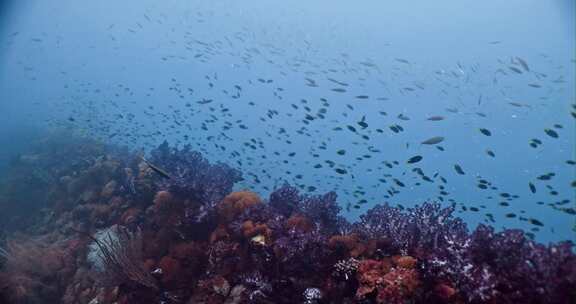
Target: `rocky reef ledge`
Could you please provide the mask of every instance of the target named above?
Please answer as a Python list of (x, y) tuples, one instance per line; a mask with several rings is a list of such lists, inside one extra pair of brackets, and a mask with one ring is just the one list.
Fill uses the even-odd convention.
[(534, 242), (521, 230), (496, 231), (491, 226), (481, 225), (471, 232), (462, 220), (453, 215), (454, 208), (427, 201), (409, 210), (384, 204), (376, 205), (353, 224), (341, 216), (335, 192), (314, 196), (300, 194), (298, 189), (287, 184), (276, 190), (266, 199), (248, 190), (232, 192), (234, 184), (242, 179), (240, 172), (222, 163), (212, 164), (188, 147), (177, 149), (165, 143), (153, 150), (146, 160), (135, 153), (87, 139), (51, 135), (26, 154), (15, 159), (0, 185), (0, 217), (3, 233), (0, 245), (0, 303), (116, 303), (120, 304), (137, 303), (422, 303), (569, 303), (576, 298), (576, 257), (570, 242), (545, 245)]

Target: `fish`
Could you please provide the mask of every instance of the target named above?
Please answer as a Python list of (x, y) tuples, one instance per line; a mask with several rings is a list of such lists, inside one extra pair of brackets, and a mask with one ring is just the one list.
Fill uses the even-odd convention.
[(454, 166), (455, 171), (459, 174), (461, 175), (465, 175), (465, 173), (461, 167), (460, 165), (456, 164)]
[(430, 138), (421, 142), (421, 144), (430, 145), (434, 145), (439, 143), (443, 141), (444, 141), (445, 138), (441, 136), (436, 136), (431, 138)]
[(531, 217), (528, 221), (532, 224), (536, 226), (544, 226), (544, 224), (540, 221), (536, 219), (532, 218)]
[(523, 107), (527, 105), (521, 103), (515, 102), (508, 102), (509, 104), (515, 107)]
[(403, 114), (400, 114), (396, 117), (399, 119), (406, 121), (410, 120), (411, 119)]
[(347, 173), (347, 170), (340, 168), (336, 168), (335, 171), (336, 173), (341, 174), (342, 174), (342, 175)]
[(422, 156), (418, 155), (416, 156), (414, 156), (410, 158), (407, 162), (408, 164), (412, 164), (420, 162), (423, 158)]
[(490, 136), (492, 135), (490, 131), (489, 130), (484, 128), (480, 128), (480, 130), (479, 128), (480, 132), (486, 136)]
[(344, 86), (348, 86), (348, 84), (343, 82), (339, 81), (336, 80), (331, 78), (326, 78), (330, 81), (339, 85)]
[(529, 183), (529, 188), (532, 193), (536, 193), (536, 188), (534, 184), (530, 182)]
[(445, 119), (445, 117), (437, 115), (435, 116), (431, 116), (427, 118), (427, 120), (432, 121), (441, 121)]
[(546, 129), (544, 130), (547, 135), (553, 138), (558, 138), (559, 136), (557, 132), (552, 129)]
[(360, 120), (357, 124), (363, 129), (365, 129), (369, 126), (368, 125), (365, 121), (365, 116), (363, 116), (361, 120), (361, 122)]
[(526, 61), (518, 57), (516, 57), (516, 61), (520, 64), (525, 71), (528, 72), (530, 71), (530, 69)]
[(201, 105), (210, 103), (214, 100), (211, 99), (203, 99), (199, 101), (196, 102), (199, 104), (203, 104)]
[(141, 157), (142, 161), (151, 169), (162, 177), (166, 179), (171, 179), (171, 177), (167, 172), (160, 168), (154, 165), (147, 160), (142, 156)]
[(495, 153), (491, 150), (487, 149), (486, 152), (489, 156), (494, 157), (495, 157)]
[(519, 69), (515, 67), (509, 66), (508, 68), (516, 73), (521, 74), (523, 73), (522, 70)]

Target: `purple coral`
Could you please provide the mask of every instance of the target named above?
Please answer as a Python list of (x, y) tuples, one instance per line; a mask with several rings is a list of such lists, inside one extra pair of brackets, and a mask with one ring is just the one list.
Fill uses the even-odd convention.
[(299, 207), (300, 197), (298, 189), (289, 185), (286, 182), (283, 186), (277, 189), (270, 194), (269, 203), (270, 206), (275, 209), (281, 214), (286, 217), (289, 217), (293, 213), (298, 210)]
[(548, 246), (538, 244), (528, 238), (525, 232), (518, 230), (505, 230), (497, 234), (492, 227), (481, 225), (470, 235), (462, 219), (453, 217), (454, 207), (442, 208), (438, 203), (424, 203), (423, 205), (403, 211), (388, 205), (379, 205), (368, 211), (355, 226), (356, 231), (370, 238), (383, 238), (389, 240), (393, 251), (412, 255), (421, 260), (421, 271), (427, 280), (440, 283), (449, 282), (468, 303), (495, 301), (510, 303), (521, 302), (530, 299), (540, 303), (562, 303), (576, 296), (576, 257), (572, 251), (573, 245), (570, 241)]
[(271, 193), (269, 201), (270, 206), (286, 217), (288, 217), (292, 214), (297, 213), (301, 213), (319, 225), (321, 229), (329, 233), (337, 233), (339, 229), (339, 224), (347, 222), (345, 219), (339, 216), (341, 209), (336, 200), (337, 196), (335, 192), (329, 192), (325, 194), (316, 196), (300, 195), (297, 189), (285, 183), (281, 188)]
[(200, 212), (188, 212), (188, 217), (193, 218), (204, 218), (211, 208), (224, 198), (224, 196), (231, 192), (234, 184), (242, 179), (240, 171), (234, 169), (223, 163), (210, 164), (199, 152), (192, 151), (190, 146), (188, 145), (181, 149), (170, 147), (166, 141), (158, 147), (150, 152), (151, 156), (150, 161), (167, 172), (171, 178), (157, 180), (158, 187), (162, 190), (167, 190), (174, 194), (184, 197), (193, 199), (201, 203), (204, 207), (200, 207)]

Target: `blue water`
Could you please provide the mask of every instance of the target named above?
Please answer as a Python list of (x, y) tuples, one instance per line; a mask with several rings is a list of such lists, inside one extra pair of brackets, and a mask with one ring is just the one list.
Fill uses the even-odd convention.
[[(570, 113), (575, 102), (575, 30), (574, 1), (395, 1), (172, 1), (35, 1), (4, 1), (0, 15), (0, 169), (29, 143), (32, 134), (63, 127), (109, 142), (147, 150), (166, 140), (181, 145), (188, 143), (214, 161), (223, 161), (242, 170), (246, 180), (236, 186), (264, 194), (286, 181), (318, 194), (335, 189), (351, 220), (375, 204), (386, 201), (408, 207), (426, 200), (438, 200), (441, 185), (445, 186), (444, 204), (455, 201), (461, 216), (472, 226), (485, 221), (499, 228), (520, 228), (532, 231), (540, 242), (574, 239), (574, 216), (554, 209), (550, 204), (570, 200), (562, 208), (575, 208), (575, 166), (565, 162), (575, 159), (575, 120)], [(420, 142), (435, 136), (444, 136), (443, 151)], [(479, 179), (485, 180), (498, 189), (478, 189)], [(423, 181), (413, 168), (420, 168), (433, 182)], [(408, 165), (406, 161), (419, 154), (424, 160)], [(540, 220), (545, 226), (539, 227), (521, 218)], [(534, 149), (529, 144), (534, 137), (543, 142)], [(551, 180), (537, 180), (540, 175), (555, 173)], [(389, 127), (398, 124), (405, 130), (396, 134)], [(545, 129), (557, 131), (558, 139), (545, 134)], [(435, 114), (446, 118), (441, 121), (426, 120)], [(462, 166), (465, 176), (455, 172), (454, 164)], [(500, 193), (519, 196), (508, 202)], [(482, 135), (480, 128), (490, 129), (492, 136)], [(529, 183), (536, 185), (536, 194), (530, 193)], [(399, 162), (389, 169), (384, 162)], [(345, 169), (347, 174), (336, 173), (335, 168)], [(399, 191), (387, 198), (390, 189)], [(363, 121), (369, 125), (364, 129), (358, 122)], [(497, 156), (486, 155), (487, 148)], [(346, 129), (350, 124), (357, 132)], [(332, 169), (326, 160), (334, 161)]]

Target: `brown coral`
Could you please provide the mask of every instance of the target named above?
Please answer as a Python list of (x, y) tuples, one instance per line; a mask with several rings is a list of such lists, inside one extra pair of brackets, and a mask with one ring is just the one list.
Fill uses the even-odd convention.
[(310, 232), (313, 228), (313, 223), (306, 217), (302, 215), (292, 215), (291, 217), (286, 220), (286, 227), (291, 230), (296, 230), (302, 232)]
[(112, 196), (115, 192), (118, 186), (118, 184), (116, 181), (112, 180), (105, 184), (100, 193), (101, 198), (106, 199), (108, 199), (112, 197)]
[(121, 215), (120, 222), (123, 225), (129, 225), (135, 222), (140, 214), (141, 214), (141, 210), (138, 208), (133, 207), (128, 209)]
[(174, 199), (172, 194), (170, 192), (166, 191), (158, 191), (155, 195), (153, 201), (154, 205), (157, 210), (161, 210), (167, 207), (170, 203)]
[(223, 222), (230, 222), (240, 214), (246, 209), (257, 204), (261, 204), (261, 200), (257, 194), (253, 192), (249, 191), (240, 191), (236, 192), (233, 192), (225, 197), (217, 206), (218, 212)]
[(226, 228), (223, 224), (219, 224), (213, 232), (211, 233), (210, 238), (210, 243), (214, 243), (218, 241), (224, 240), (228, 240), (230, 237), (230, 236)]
[(355, 234), (351, 234), (347, 235), (338, 235), (332, 236), (329, 240), (328, 244), (330, 248), (334, 250), (343, 248), (352, 257), (358, 257), (369, 251), (373, 251), (372, 248), (372, 242), (365, 243), (361, 241), (359, 237)]
[(181, 221), (183, 215), (183, 211), (184, 205), (182, 201), (174, 197), (170, 192), (166, 191), (160, 191), (155, 194), (153, 202), (154, 204), (152, 209), (154, 213), (154, 219), (157, 225), (161, 227), (170, 227), (177, 226)]

